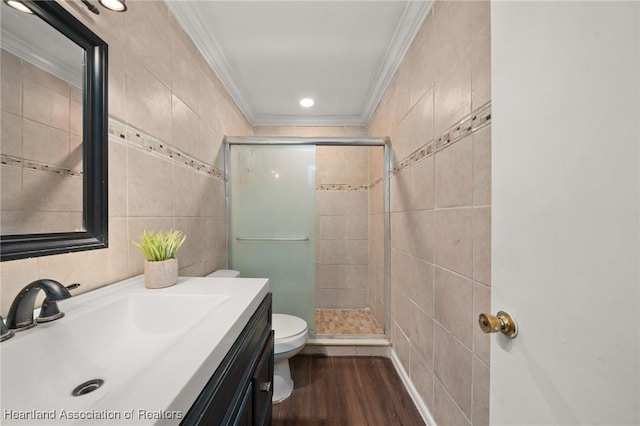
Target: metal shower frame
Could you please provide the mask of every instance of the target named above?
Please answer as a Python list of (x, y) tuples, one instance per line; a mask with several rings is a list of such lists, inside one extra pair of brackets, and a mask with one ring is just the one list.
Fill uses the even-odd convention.
[(384, 332), (388, 338), (391, 333), (390, 315), (391, 303), (391, 277), (390, 273), (391, 263), (390, 228), (390, 184), (391, 162), (391, 148), (389, 138), (351, 137), (306, 137), (262, 136), (227, 136), (224, 140), (225, 190), (226, 214), (227, 219), (226, 240), (228, 259), (231, 260), (231, 244), (230, 235), (231, 219), (231, 201), (230, 158), (232, 145), (304, 145), (327, 146), (361, 146), (365, 147), (376, 146), (383, 146), (383, 213), (384, 247)]

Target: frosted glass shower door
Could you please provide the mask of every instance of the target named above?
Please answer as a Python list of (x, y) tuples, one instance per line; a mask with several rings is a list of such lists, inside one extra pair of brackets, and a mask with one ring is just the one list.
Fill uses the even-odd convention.
[(265, 277), (270, 279), (274, 312), (294, 315), (304, 319), (310, 328), (314, 330), (315, 288), (315, 146), (299, 145), (231, 145), (230, 150), (231, 216), (231, 267), (240, 271), (243, 277)]

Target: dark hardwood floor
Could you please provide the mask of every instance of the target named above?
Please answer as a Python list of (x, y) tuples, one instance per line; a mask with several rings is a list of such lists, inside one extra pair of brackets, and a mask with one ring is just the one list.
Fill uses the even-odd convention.
[(273, 405), (273, 426), (368, 426), (382, 426), (395, 425), (416, 426), (425, 424), (395, 370), (390, 359), (379, 357), (335, 357), (298, 355), (290, 360), (291, 374), (294, 381), (294, 390), (291, 396), (282, 403)]

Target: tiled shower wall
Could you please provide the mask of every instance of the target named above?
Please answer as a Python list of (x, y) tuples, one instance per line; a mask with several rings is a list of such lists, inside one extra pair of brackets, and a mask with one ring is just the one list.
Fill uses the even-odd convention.
[[(478, 312), (489, 312), (490, 296), (490, 184), (490, 4), (482, 1), (436, 1), (399, 68), (370, 125), (370, 136), (391, 136), (394, 169), (391, 180), (391, 300), (392, 340), (396, 354), (437, 423), (442, 425), (489, 424), (489, 339), (481, 333), (477, 324)], [(372, 249), (371, 263), (377, 265), (381, 262), (378, 250)]]
[[(60, 3), (109, 44), (109, 114), (111, 118), (109, 141), (109, 249), (104, 249), (0, 263), (1, 278), (2, 314), (6, 314), (11, 300), (24, 285), (37, 278), (51, 278), (67, 284), (78, 282), (83, 285), (73, 293), (84, 292), (141, 273), (143, 269), (143, 257), (130, 242), (138, 239), (143, 230), (179, 229), (187, 233), (187, 241), (179, 253), (180, 274), (198, 276), (226, 265), (224, 187), (218, 171), (223, 168), (223, 158), (220, 147), (224, 134), (249, 135), (253, 131), (219, 81), (162, 1), (130, 1), (127, 13), (116, 13), (101, 9), (100, 15), (93, 15), (79, 2)], [(161, 144), (165, 150), (149, 149)]]
[(4, 234), (14, 234), (75, 231), (82, 229), (82, 114), (81, 109), (82, 97), (80, 89), (40, 68), (35, 66), (3, 49), (1, 54), (2, 78), (2, 144), (0, 149), (1, 161), (1, 213), (0, 228)]

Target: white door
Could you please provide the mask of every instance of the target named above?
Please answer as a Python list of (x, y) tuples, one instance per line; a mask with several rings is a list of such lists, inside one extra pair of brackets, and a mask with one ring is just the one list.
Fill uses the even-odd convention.
[(520, 328), (518, 337), (511, 341), (500, 335), (492, 335), (491, 362), (490, 420), (492, 425), (636, 425), (640, 424), (640, 274), (640, 174), (640, 2), (541, 2), (493, 1), (492, 6), (492, 105), (493, 124), (492, 311), (505, 310), (514, 316)]

